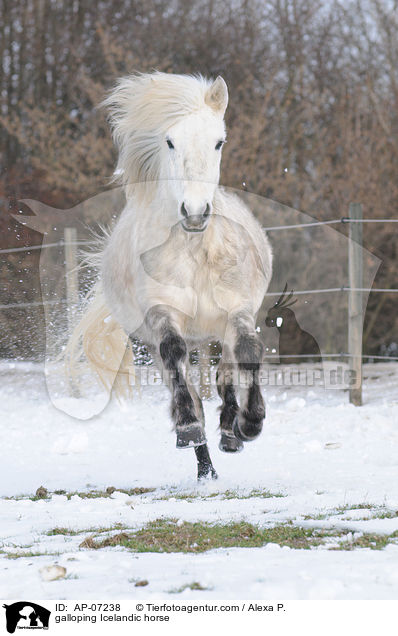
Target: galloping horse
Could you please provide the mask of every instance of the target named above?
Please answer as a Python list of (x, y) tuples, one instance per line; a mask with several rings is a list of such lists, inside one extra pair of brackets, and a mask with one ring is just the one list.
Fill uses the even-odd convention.
[[(98, 367), (98, 356), (91, 355), (91, 349), (100, 347), (105, 315), (127, 337), (137, 337), (146, 343), (170, 388), (172, 396), (171, 411), (177, 438), (177, 448), (195, 448), (199, 478), (217, 476), (212, 464), (206, 442), (202, 402), (187, 374), (188, 351), (204, 339), (221, 341), (222, 356), (217, 373), (217, 389), (222, 401), (220, 420), (222, 452), (241, 451), (244, 442), (255, 439), (261, 433), (265, 409), (258, 381), (263, 348), (256, 331), (255, 320), (271, 277), (272, 255), (268, 239), (257, 221), (238, 196), (227, 192), (218, 185), (222, 147), (226, 140), (224, 116), (228, 100), (227, 85), (220, 76), (213, 82), (200, 76), (187, 76), (155, 72), (122, 78), (104, 101), (118, 152), (117, 174), (125, 189), (126, 206), (97, 257), (100, 267), (100, 280), (95, 289), (94, 299), (73, 338), (82, 342), (87, 357)], [(236, 395), (237, 383), (233, 368), (246, 377), (240, 389), (240, 405)], [(107, 351), (116, 346), (114, 338)]]

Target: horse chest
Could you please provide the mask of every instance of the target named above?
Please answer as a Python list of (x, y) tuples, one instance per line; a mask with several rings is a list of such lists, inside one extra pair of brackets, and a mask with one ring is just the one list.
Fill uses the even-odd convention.
[[(171, 235), (169, 240), (162, 245), (148, 251), (141, 255), (140, 259), (143, 266), (144, 280), (148, 288), (150, 297), (159, 293), (159, 286), (153, 289), (152, 282), (160, 283), (162, 287), (162, 293), (161, 304), (170, 304), (187, 315), (183, 330), (194, 337), (200, 336), (204, 333), (218, 335), (222, 334), (226, 316), (231, 306), (230, 298), (239, 295), (234, 282), (237, 276), (233, 274), (236, 263), (229, 260), (221, 253), (209, 255), (208, 250), (199, 242), (201, 237), (195, 237), (188, 245), (186, 236)], [(179, 299), (178, 307), (175, 302), (177, 291)]]
[(197, 303), (195, 317), (189, 321), (189, 330), (193, 335), (206, 333), (220, 336), (218, 332), (223, 333), (223, 327), (225, 316), (225, 312), (216, 299), (214, 291), (215, 282), (219, 279), (219, 273), (207, 261), (201, 263), (197, 263), (194, 272), (194, 276), (192, 281)]

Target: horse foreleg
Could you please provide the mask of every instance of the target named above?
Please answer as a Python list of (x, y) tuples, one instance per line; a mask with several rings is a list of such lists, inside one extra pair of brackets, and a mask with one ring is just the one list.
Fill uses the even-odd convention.
[(228, 364), (222, 360), (219, 365), (216, 376), (218, 393), (222, 400), (222, 404), (220, 416), (220, 422), (221, 438), (219, 444), (220, 451), (231, 453), (241, 451), (244, 445), (241, 440), (236, 437), (233, 431), (233, 426), (239, 410), (239, 407), (237, 402), (233, 380), (233, 369), (232, 364)]
[(153, 308), (147, 316), (147, 325), (151, 329), (151, 333), (158, 341), (158, 355), (172, 394), (171, 413), (177, 436), (176, 445), (178, 449), (195, 448), (198, 465), (198, 479), (208, 475), (216, 477), (216, 473), (212, 465), (206, 443), (203, 413), (196, 407), (186, 379), (187, 347), (178, 327), (178, 317), (172, 317), (164, 308)]
[(265, 407), (259, 384), (259, 371), (263, 353), (263, 346), (255, 330), (254, 318), (248, 314), (241, 313), (232, 321), (233, 345), (233, 351), (239, 369), (240, 391), (240, 408), (233, 425), (233, 432), (238, 439), (245, 442), (254, 440), (261, 433), (265, 414)]
[(186, 345), (183, 339), (171, 326), (165, 333), (159, 345), (159, 351), (164, 367), (168, 374), (168, 380), (172, 394), (172, 399), (171, 412), (177, 435), (177, 448), (195, 447), (206, 443), (204, 428), (195, 411), (194, 402), (190, 393), (188, 387), (185, 377), (185, 364), (187, 353)]

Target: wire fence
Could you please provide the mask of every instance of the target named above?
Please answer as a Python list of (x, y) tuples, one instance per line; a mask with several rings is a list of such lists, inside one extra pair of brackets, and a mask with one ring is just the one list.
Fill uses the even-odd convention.
[[(362, 219), (358, 220), (347, 217), (341, 217), (343, 218), (324, 221), (316, 221), (307, 223), (277, 226), (263, 227), (263, 230), (268, 232), (287, 229), (300, 229), (318, 226), (339, 224), (358, 223), (398, 223), (398, 219)], [(74, 245), (80, 246), (94, 244), (90, 241), (81, 241), (67, 242), (62, 239), (56, 242), (39, 245), (19, 247), (15, 248), (0, 249), (0, 254), (43, 249), (57, 246)]]
[[(324, 221), (316, 221), (308, 223), (263, 227), (264, 231), (270, 232), (284, 230), (310, 228), (319, 226), (358, 223), (398, 223), (398, 219), (352, 219), (348, 217), (341, 217), (343, 218)], [(344, 285), (339, 287), (319, 289), (294, 290), (294, 295), (301, 295), (346, 292), (379, 293), (398, 293), (398, 289), (392, 288), (357, 288)], [(84, 246), (93, 245), (93, 241), (66, 241), (62, 239), (56, 242), (46, 243), (39, 245), (0, 249), (0, 254), (7, 254), (21, 252), (27, 252), (55, 247), (78, 246)], [(55, 300), (47, 300), (17, 303), (0, 304), (0, 310), (4, 310), (37, 306), (60, 304), (67, 304), (67, 299), (59, 299)], [(266, 354), (265, 358), (285, 359), (294, 358), (312, 359), (315, 357), (310, 354), (294, 354), (290, 355)], [(398, 361), (398, 357), (390, 356), (362, 355), (362, 359)], [(321, 358), (336, 358), (340, 359), (353, 357), (350, 353), (333, 353), (330, 354), (324, 353)], [(282, 295), (283, 291), (275, 291), (264, 294), (269, 297), (278, 297)]]

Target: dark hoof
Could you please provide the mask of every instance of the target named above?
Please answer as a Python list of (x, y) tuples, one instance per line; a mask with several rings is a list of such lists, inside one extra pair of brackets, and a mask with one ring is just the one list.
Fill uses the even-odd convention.
[(177, 426), (176, 429), (177, 436), (176, 447), (179, 449), (192, 448), (206, 444), (206, 439), (204, 430), (202, 425), (198, 422), (194, 422), (183, 426)]
[(198, 473), (197, 480), (199, 481), (203, 481), (208, 479), (212, 479), (214, 480), (218, 479), (218, 477), (217, 473), (212, 465), (205, 465), (207, 466), (202, 466), (198, 468)]
[(251, 422), (250, 420), (242, 419), (240, 420), (238, 416), (236, 416), (233, 423), (233, 432), (235, 436), (239, 440), (243, 442), (249, 442), (255, 440), (260, 434), (262, 430), (263, 424), (263, 420), (259, 421)]
[(224, 452), (229, 453), (234, 453), (239, 452), (243, 450), (243, 445), (242, 441), (235, 436), (233, 432), (224, 432), (224, 430), (221, 434), (221, 438), (219, 444), (219, 449)]

